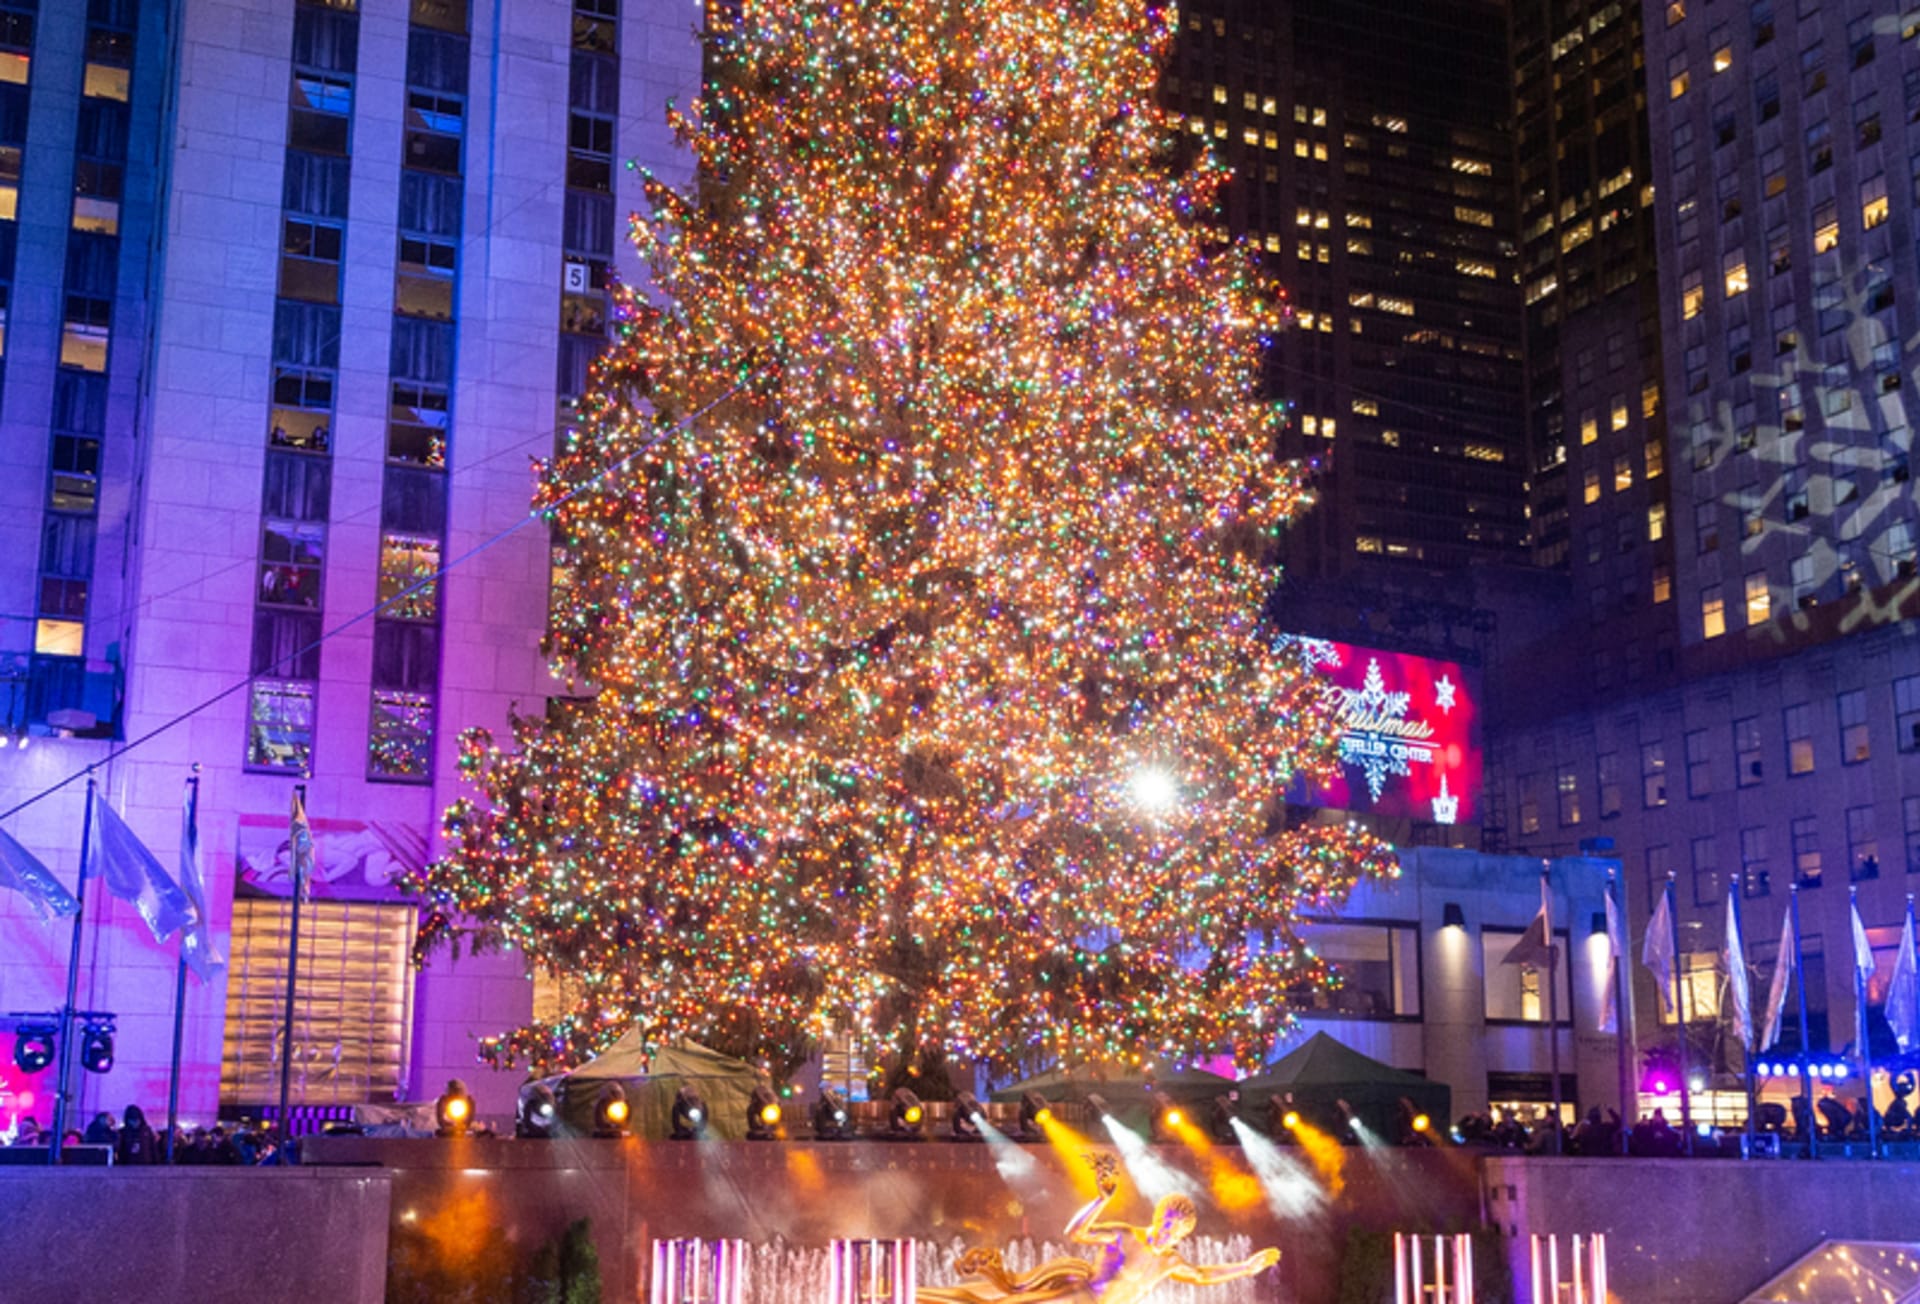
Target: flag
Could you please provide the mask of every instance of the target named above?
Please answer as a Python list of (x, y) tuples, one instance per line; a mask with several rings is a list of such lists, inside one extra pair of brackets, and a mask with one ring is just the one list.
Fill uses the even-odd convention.
[(1642, 963), (1653, 972), (1657, 980), (1662, 1006), (1673, 1012), (1676, 995), (1673, 989), (1675, 954), (1668, 888), (1663, 888), (1648, 924), (1643, 944)]
[(314, 862), (314, 844), (301, 792), (297, 788), (292, 792), (289, 845), (296, 895), (301, 902), (309, 899)]
[(1796, 962), (1795, 941), (1792, 912), (1790, 908), (1784, 915), (1776, 965), (1771, 978), (1767, 1001), (1766, 1018), (1760, 1041), (1760, 1049), (1764, 1051), (1772, 1048), (1780, 1037), (1788, 987)]
[(214, 970), (224, 965), (224, 959), (217, 950), (213, 936), (200, 855), (196, 813), (196, 784), (189, 780), (183, 802), (180, 862), (180, 885), (194, 908), (197, 918), (187, 929), (182, 938), (182, 959), (202, 982), (211, 982)]
[(1850, 904), (1850, 914), (1854, 967), (1858, 982), (1863, 992), (1870, 983), (1876, 967), (1871, 946), (1867, 937), (1857, 906), (1857, 900)]
[(1607, 975), (1600, 1031), (1613, 1034), (1619, 1030), (1620, 1022), (1618, 973), (1620, 962), (1626, 950), (1624, 938), (1625, 928), (1614, 892), (1610, 886), (1605, 896), (1605, 905), (1608, 951)]
[(1543, 877), (1541, 888), (1542, 900), (1538, 913), (1514, 946), (1509, 950), (1502, 961), (1503, 965), (1517, 965), (1552, 968), (1556, 953), (1552, 941), (1552, 929), (1550, 916), (1548, 888)]
[(154, 856), (104, 800), (95, 799), (94, 846), (94, 867), (113, 895), (134, 905), (158, 942), (196, 921), (195, 907)]
[(1916, 956), (1913, 913), (1910, 907), (1906, 914), (1885, 1002), (1885, 1013), (1901, 1053), (1906, 1054), (1920, 1042), (1920, 957)]
[(56, 917), (72, 916), (80, 910), (79, 902), (35, 856), (0, 829), (0, 887), (18, 892), (26, 897), (44, 924)]
[(1723, 956), (1727, 967), (1730, 1011), (1742, 1048), (1750, 1053), (1754, 1048), (1750, 982), (1740, 930), (1736, 899), (1737, 886), (1731, 884), (1728, 895)]

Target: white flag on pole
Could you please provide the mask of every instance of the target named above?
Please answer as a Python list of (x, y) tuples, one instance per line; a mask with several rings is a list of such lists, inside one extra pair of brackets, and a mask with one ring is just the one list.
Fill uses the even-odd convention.
[(1657, 979), (1662, 1006), (1675, 1014), (1673, 983), (1675, 960), (1672, 923), (1669, 904), (1670, 890), (1663, 888), (1648, 924), (1643, 944), (1642, 963), (1653, 972)]
[(1775, 968), (1772, 975), (1768, 992), (1765, 1023), (1760, 1040), (1760, 1050), (1764, 1051), (1772, 1048), (1779, 1040), (1788, 987), (1795, 968), (1795, 955), (1792, 912), (1791, 908), (1784, 914)]
[(1916, 954), (1913, 914), (1910, 907), (1906, 914), (1885, 1002), (1885, 1012), (1901, 1053), (1906, 1054), (1920, 1043), (1920, 958)]
[(1739, 886), (1730, 883), (1727, 904), (1723, 956), (1727, 967), (1730, 1014), (1742, 1048), (1751, 1053), (1754, 1043), (1749, 974), (1745, 960), (1735, 895)]
[(1606, 926), (1609, 955), (1601, 1027), (1603, 1033), (1614, 1033), (1619, 1030), (1620, 1022), (1618, 973), (1621, 962), (1626, 953), (1624, 921), (1613, 891), (1609, 890), (1605, 897)]

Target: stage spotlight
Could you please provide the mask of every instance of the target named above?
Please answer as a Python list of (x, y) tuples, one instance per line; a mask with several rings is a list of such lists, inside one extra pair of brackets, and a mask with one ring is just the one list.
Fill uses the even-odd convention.
[(982, 1139), (981, 1125), (985, 1120), (985, 1114), (980, 1102), (972, 1093), (962, 1092), (955, 1098), (951, 1119), (951, 1128), (955, 1140), (969, 1141)]
[(671, 1139), (683, 1141), (700, 1139), (705, 1133), (708, 1115), (704, 1100), (689, 1086), (682, 1085), (676, 1093), (671, 1110)]
[(82, 1067), (88, 1072), (105, 1073), (112, 1069), (115, 1060), (114, 1027), (111, 1023), (98, 1023), (90, 1022), (84, 1028), (80, 1051)]
[(763, 1141), (777, 1139), (782, 1115), (782, 1108), (773, 1090), (763, 1083), (756, 1086), (750, 1097), (747, 1119), (747, 1140)]
[(518, 1115), (516, 1119), (515, 1136), (525, 1139), (552, 1139), (557, 1123), (557, 1101), (551, 1088), (545, 1082), (534, 1082), (521, 1093), (518, 1100)]
[(50, 1065), (54, 1057), (56, 1029), (51, 1025), (24, 1024), (17, 1026), (13, 1061), (22, 1072), (31, 1074), (43, 1071)]
[(1292, 1109), (1288, 1097), (1276, 1095), (1268, 1098), (1263, 1107), (1267, 1135), (1273, 1140), (1285, 1142), (1293, 1139), (1291, 1134), (1299, 1123), (1299, 1115)]
[(629, 1125), (631, 1108), (623, 1086), (619, 1082), (609, 1081), (602, 1086), (596, 1098), (593, 1135), (596, 1139), (620, 1139), (630, 1135)]
[(1048, 1101), (1038, 1093), (1029, 1091), (1022, 1095), (1019, 1119), (1019, 1132), (1021, 1140), (1036, 1141), (1045, 1140), (1045, 1125), (1052, 1120), (1053, 1114)]
[(1177, 1139), (1180, 1131), (1187, 1121), (1185, 1112), (1178, 1105), (1168, 1102), (1162, 1104), (1154, 1115), (1152, 1127), (1152, 1139), (1157, 1142), (1169, 1142)]
[(1429, 1116), (1423, 1113), (1417, 1113), (1412, 1120), (1412, 1126), (1415, 1132), (1425, 1134), (1431, 1130), (1431, 1121)]
[(437, 1098), (435, 1110), (437, 1126), (436, 1133), (440, 1138), (466, 1136), (472, 1124), (473, 1102), (463, 1082), (458, 1079), (449, 1079), (446, 1090)]
[(815, 1139), (825, 1141), (850, 1139), (854, 1134), (854, 1124), (845, 1098), (837, 1091), (831, 1088), (825, 1088), (813, 1106), (811, 1120)]
[(893, 1139), (919, 1139), (923, 1134), (925, 1111), (921, 1101), (914, 1092), (903, 1086), (892, 1092), (888, 1136)]
[(1110, 1110), (1108, 1103), (1102, 1096), (1089, 1092), (1084, 1098), (1087, 1109), (1095, 1120), (1100, 1120), (1109, 1116)]
[(1238, 1144), (1239, 1132), (1234, 1126), (1238, 1112), (1239, 1095), (1236, 1089), (1215, 1097), (1210, 1108), (1209, 1119), (1209, 1129), (1214, 1140), (1223, 1144)]

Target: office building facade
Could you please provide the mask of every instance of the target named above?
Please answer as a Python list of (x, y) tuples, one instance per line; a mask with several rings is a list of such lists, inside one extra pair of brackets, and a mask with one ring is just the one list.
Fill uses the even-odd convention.
[[(531, 989), (518, 956), (443, 958), (419, 974), (407, 965), (415, 915), (393, 884), (432, 853), (439, 813), (457, 791), (459, 734), (541, 709), (553, 688), (539, 650), (551, 576), (544, 527), (528, 520), (529, 462), (550, 452), (606, 335), (610, 285), (640, 275), (623, 224), (640, 203), (640, 167), (685, 180), (665, 106), (699, 93), (698, 15), (655, 0), (330, 0), (16, 1), (0, 8), (0, 171), (7, 172), (0, 251), (12, 274), (0, 400), (9, 563), (0, 569), (8, 747), (0, 756), (0, 810), (33, 799), (6, 827), (71, 885), (77, 870), (85, 784), (40, 793), (82, 770), (165, 862), (180, 844), (182, 787), (198, 766), (200, 833), (225, 975), (188, 988), (183, 1108), (196, 1119), (275, 1098), (287, 937), (287, 821), (294, 786), (304, 785), (322, 880), (303, 914), (302, 981), (294, 1028), (295, 1100), (309, 1106), (434, 1094), (449, 1076), (467, 1076), (489, 1109), (510, 1098), (510, 1085), (475, 1078), (475, 1040), (526, 1015)], [(83, 1109), (163, 1101), (172, 1021), (176, 943), (155, 944), (131, 906), (90, 892), (78, 1005), (118, 1016), (119, 1067), (83, 1086)], [(9, 1008), (47, 1010), (61, 1002), (67, 932), (38, 924), (17, 894), (0, 894), (0, 927), (32, 939), (0, 961)]]

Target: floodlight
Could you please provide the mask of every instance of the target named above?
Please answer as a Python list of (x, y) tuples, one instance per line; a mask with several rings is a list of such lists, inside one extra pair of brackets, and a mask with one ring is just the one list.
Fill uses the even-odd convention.
[(705, 1133), (708, 1115), (705, 1103), (698, 1093), (689, 1085), (681, 1085), (674, 1098), (671, 1114), (671, 1139), (683, 1141), (700, 1139)]
[(1214, 1140), (1227, 1144), (1237, 1143), (1240, 1135), (1234, 1125), (1238, 1114), (1239, 1094), (1236, 1089), (1215, 1097), (1210, 1108), (1209, 1117), (1209, 1128)]
[(1049, 1103), (1040, 1093), (1030, 1091), (1023, 1094), (1021, 1099), (1019, 1121), (1019, 1134), (1021, 1140), (1045, 1140), (1045, 1125), (1051, 1121), (1053, 1114)]
[(815, 1139), (825, 1141), (850, 1139), (854, 1135), (855, 1127), (846, 1100), (838, 1091), (831, 1088), (824, 1088), (812, 1109), (812, 1125)]
[(473, 1112), (473, 1101), (463, 1082), (458, 1079), (449, 1079), (446, 1090), (437, 1098), (435, 1109), (437, 1126), (436, 1134), (441, 1137), (458, 1137), (467, 1135), (471, 1127)]
[(1179, 1106), (1171, 1102), (1163, 1102), (1155, 1112), (1152, 1127), (1153, 1139), (1157, 1141), (1170, 1141), (1176, 1139), (1180, 1130), (1186, 1123), (1186, 1114)]
[(1097, 1119), (1104, 1119), (1110, 1115), (1110, 1109), (1108, 1103), (1102, 1096), (1094, 1093), (1088, 1093), (1084, 1098), (1088, 1111)]
[(85, 1025), (82, 1037), (80, 1056), (82, 1067), (88, 1072), (105, 1073), (111, 1070), (115, 1061), (114, 1026), (111, 1022), (90, 1022)]
[(981, 1126), (985, 1121), (985, 1114), (980, 1102), (972, 1093), (962, 1092), (955, 1098), (951, 1119), (951, 1129), (955, 1140), (982, 1140)]
[(629, 1136), (630, 1107), (623, 1085), (616, 1080), (604, 1083), (596, 1098), (593, 1135), (599, 1139), (619, 1139)]
[(922, 1136), (925, 1118), (925, 1108), (915, 1093), (903, 1086), (892, 1092), (888, 1135), (894, 1139), (917, 1139)]
[(56, 1028), (50, 1025), (34, 1024), (22, 1024), (17, 1027), (13, 1061), (23, 1073), (37, 1073), (46, 1069), (54, 1059)]
[(747, 1139), (755, 1141), (777, 1140), (782, 1114), (782, 1109), (777, 1097), (769, 1085), (762, 1083), (756, 1086), (751, 1095), (747, 1110)]
[(545, 1082), (534, 1082), (519, 1095), (515, 1133), (517, 1137), (527, 1139), (550, 1139), (554, 1136), (557, 1124), (557, 1103), (553, 1090)]
[(1412, 1127), (1416, 1133), (1427, 1133), (1431, 1127), (1431, 1119), (1424, 1113), (1416, 1113), (1412, 1120)]

